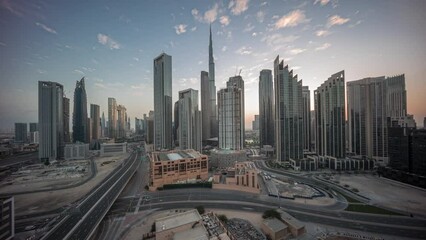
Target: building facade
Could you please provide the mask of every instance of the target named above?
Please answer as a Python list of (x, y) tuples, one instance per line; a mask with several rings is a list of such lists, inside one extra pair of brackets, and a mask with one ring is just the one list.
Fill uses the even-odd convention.
[(233, 76), (232, 78), (231, 76), (227, 82), (227, 86), (228, 88), (233, 87), (237, 87), (235, 88), (241, 89), (241, 100), (242, 104), (241, 113), (241, 119), (240, 121), (242, 125), (241, 127), (243, 132), (242, 135), (243, 139), (242, 140), (243, 146), (245, 142), (245, 93), (244, 82), (241, 76)]
[(289, 70), (288, 65), (284, 66), (284, 61), (280, 61), (278, 55), (274, 62), (274, 71), (275, 111), (275, 141), (277, 161), (285, 161), (303, 159), (303, 114), (302, 80), (298, 81), (297, 75), (293, 75), (293, 70)]
[(311, 131), (311, 103), (310, 105), (311, 100), (310, 95), (310, 91), (308, 86), (302, 86), (303, 106), (303, 141), (303, 146), (304, 150), (308, 151), (312, 151), (311, 144), (311, 140), (312, 136)]
[(316, 142), (315, 140), (317, 154), (321, 156), (329, 156), (337, 158), (343, 158), (346, 156), (345, 119), (345, 75), (343, 70), (334, 74), (318, 88), (314, 92), (315, 107), (316, 135)]
[(211, 26), (210, 24), (209, 46), (209, 70), (208, 74), (209, 82), (210, 106), (211, 104), (210, 111), (210, 124), (211, 124), (210, 128), (211, 132), (210, 136), (211, 138), (216, 137), (218, 137), (218, 129), (217, 106), (216, 97), (215, 74), (215, 66), (213, 52), (212, 34), (211, 30)]
[(115, 98), (108, 98), (108, 133), (110, 138), (116, 138), (117, 136), (117, 103)]
[(201, 117), (201, 113), (198, 107), (198, 91), (193, 89), (187, 89), (185, 90), (179, 91), (178, 110), (178, 120), (177, 133), (179, 141), (179, 148), (183, 150), (188, 149), (193, 149), (200, 152), (202, 148), (201, 144), (202, 140)]
[(219, 129), (218, 144), (220, 149), (241, 150), (244, 146), (244, 130), (242, 121), (244, 121), (243, 112), (244, 105), (243, 98), (242, 89), (235, 86), (231, 86), (224, 89), (221, 89), (218, 93), (218, 117)]
[(266, 145), (274, 146), (275, 139), (274, 116), (274, 96), (273, 87), (272, 70), (265, 69), (260, 72), (259, 79), (259, 134), (260, 146), (262, 147)]
[(252, 130), (254, 131), (258, 131), (259, 129), (259, 115), (254, 115), (254, 120), (252, 122)]
[(14, 239), (15, 233), (15, 214), (14, 201), (14, 197), (12, 196), (10, 197), (1, 197), (0, 200), (0, 214), (1, 218), (0, 225), (0, 239), (3, 240), (9, 240)]
[(202, 130), (203, 128), (202, 136), (202, 140), (206, 140), (211, 138), (211, 129), (212, 121), (211, 123), (212, 115), (212, 106), (210, 90), (210, 82), (208, 74), (209, 73), (205, 71), (201, 71), (200, 79), (201, 83), (201, 100), (202, 122)]
[(87, 99), (85, 87), (85, 81), (84, 77), (79, 81), (77, 81), (74, 93), (74, 99), (73, 122), (73, 142), (80, 142), (87, 143), (91, 139), (87, 139), (87, 120), (88, 116), (87, 111)]
[(63, 112), (64, 130), (64, 141), (65, 143), (69, 143), (71, 142), (70, 127), (70, 99), (65, 97), (63, 97)]
[(26, 123), (15, 123), (15, 143), (27, 143), (28, 141), (28, 124)]
[(199, 180), (208, 180), (208, 157), (192, 149), (185, 150), (162, 152), (153, 152), (149, 154), (150, 162), (150, 189), (154, 190), (159, 187), (162, 187), (166, 184), (184, 183), (189, 181), (191, 182)]
[(126, 137), (127, 124), (127, 120), (126, 115), (127, 117), (125, 106), (121, 105), (118, 105), (117, 108), (117, 130), (118, 128), (117, 134), (117, 138), (122, 138)]
[(66, 144), (65, 147), (64, 152), (64, 156), (65, 160), (80, 160), (87, 159), (89, 155), (89, 144), (81, 143), (76, 143), (74, 144)]
[(39, 95), (38, 102), (39, 144), (39, 157), (42, 161), (49, 160), (55, 160), (63, 157), (64, 139), (63, 104), (63, 86), (55, 82), (47, 82), (39, 81), (38, 88)]
[(90, 116), (92, 124), (91, 129), (92, 135), (91, 133), (92, 137), (90, 140), (93, 139), (97, 140), (98, 139), (101, 137), (101, 124), (100, 113), (100, 109), (99, 105), (93, 104), (91, 104), (90, 107)]
[(164, 53), (163, 53), (154, 59), (154, 70), (153, 68), (154, 76), (154, 143), (155, 149), (171, 149), (172, 147), (172, 76), (172, 57)]

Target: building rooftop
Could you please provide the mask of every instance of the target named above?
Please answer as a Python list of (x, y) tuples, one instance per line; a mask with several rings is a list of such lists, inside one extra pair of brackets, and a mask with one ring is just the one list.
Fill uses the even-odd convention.
[(188, 230), (176, 233), (173, 237), (173, 240), (189, 240), (187, 239), (196, 240), (209, 240), (206, 230), (202, 224), (200, 224), (193, 228), (189, 229)]
[(198, 158), (202, 155), (201, 154), (194, 150), (190, 149), (188, 150), (171, 151), (167, 152), (156, 152), (152, 153), (156, 161), (172, 161), (184, 159), (193, 158)]
[(263, 223), (267, 226), (274, 232), (278, 232), (284, 229), (288, 228), (283, 222), (275, 218), (264, 219)]
[(155, 223), (156, 228), (156, 232), (159, 232), (178, 227), (189, 223), (193, 223), (201, 220), (201, 217), (196, 209), (192, 210), (170, 216), (165, 217), (157, 219)]
[(283, 210), (278, 210), (278, 211), (281, 215), (281, 219), (287, 223), (289, 225), (297, 229), (303, 228), (304, 226), (304, 224), (286, 212), (282, 211)]

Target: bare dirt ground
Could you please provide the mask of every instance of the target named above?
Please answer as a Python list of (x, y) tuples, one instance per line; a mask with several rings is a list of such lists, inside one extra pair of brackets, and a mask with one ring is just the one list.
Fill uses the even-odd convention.
[(371, 175), (335, 175), (334, 177), (343, 187), (346, 183), (349, 187), (358, 189), (360, 194), (371, 199), (371, 203), (380, 205), (386, 207), (414, 213), (421, 213), (422, 215), (426, 215), (426, 203), (426, 190), (413, 187), (408, 185)]
[(125, 159), (130, 155), (128, 153), (111, 157), (95, 158), (96, 166), (97, 164), (97, 175), (89, 181), (79, 186), (71, 188), (60, 190), (16, 195), (14, 196), (15, 202), (15, 213), (18, 215), (22, 215), (54, 210), (78, 200), (86, 194), (98, 184), (114, 169)]

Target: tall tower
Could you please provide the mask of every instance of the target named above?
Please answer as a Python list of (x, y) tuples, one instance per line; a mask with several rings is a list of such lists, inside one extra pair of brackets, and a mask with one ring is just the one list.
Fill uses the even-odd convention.
[(244, 86), (244, 82), (241, 76), (232, 76), (234, 77), (230, 77), (227, 83), (227, 87), (229, 88), (231, 87), (235, 87), (241, 90), (241, 105), (242, 103), (241, 110), (241, 116), (240, 116), (242, 136), (242, 143), (244, 147), (245, 139), (245, 96), (244, 91), (245, 93)]
[(106, 137), (105, 131), (106, 125), (104, 112), (102, 112), (101, 125), (101, 137)]
[(259, 81), (259, 133), (260, 147), (263, 147), (265, 145), (269, 145), (274, 146), (274, 126), (273, 111), (274, 99), (273, 88), (272, 71), (268, 69), (264, 69), (260, 72)]
[(125, 106), (121, 105), (118, 105), (117, 110), (117, 124), (118, 128), (117, 135), (118, 138), (124, 138), (126, 135), (127, 121), (126, 114), (126, 110)]
[(345, 121), (345, 75), (343, 70), (334, 74), (318, 88), (314, 92), (315, 110), (316, 132), (316, 142), (315, 140), (317, 154), (324, 156), (330, 156), (338, 158), (344, 158), (346, 154)]
[(55, 160), (63, 156), (64, 139), (63, 132), (63, 86), (55, 82), (47, 82), (39, 81), (38, 88), (39, 96), (38, 100), (39, 136), (39, 157), (42, 161), (49, 160)]
[(87, 132), (87, 117), (88, 119), (87, 110), (87, 98), (85, 88), (84, 76), (81, 80), (76, 82), (76, 86), (74, 94), (74, 100), (73, 123), (73, 142), (81, 142), (85, 143), (90, 140), (86, 138)]
[(91, 133), (92, 139), (98, 139), (100, 138), (101, 128), (100, 130), (101, 125), (100, 114), (100, 109), (99, 105), (93, 104), (91, 104), (90, 107), (90, 118), (92, 122), (92, 128), (91, 126), (92, 135)]
[(201, 123), (201, 114), (198, 107), (198, 91), (190, 88), (185, 90), (179, 91), (178, 110), (178, 123), (177, 127), (179, 140), (179, 145), (180, 149), (193, 149), (201, 152), (201, 138), (202, 134)]
[(211, 136), (209, 137), (217, 137), (218, 135), (217, 111), (216, 96), (215, 75), (215, 68), (213, 52), (212, 35), (211, 28), (211, 24), (210, 26), (209, 47), (209, 71), (208, 75), (209, 79), (209, 84), (210, 98), (211, 110), (210, 108), (211, 113), (210, 118), (211, 116), (210, 124), (211, 122)]
[(63, 111), (64, 131), (64, 142), (67, 143), (71, 142), (69, 129), (70, 117), (70, 99), (66, 97), (63, 97)]
[(108, 98), (108, 133), (110, 138), (116, 138), (117, 136), (117, 103), (115, 98)]
[(279, 62), (279, 56), (274, 60), (275, 96), (275, 138), (277, 161), (285, 161), (303, 159), (303, 120), (302, 115), (303, 107), (302, 103), (303, 99), (302, 94), (302, 80), (298, 81), (297, 75), (293, 75), (293, 70), (288, 70), (288, 65), (284, 66), (284, 61)]
[(201, 71), (200, 79), (201, 85), (201, 101), (202, 123), (202, 140), (206, 140), (211, 138), (211, 115), (212, 111), (211, 108), (212, 106), (211, 101), (210, 88), (210, 84), (208, 72), (204, 71)]
[(172, 115), (173, 117), (172, 108), (172, 57), (162, 52), (158, 57), (154, 59), (153, 65), (154, 81), (154, 143), (155, 149), (172, 149)]
[(304, 140), (303, 145), (305, 150), (311, 151), (311, 118), (310, 91), (308, 86), (302, 86), (303, 102), (303, 136)]

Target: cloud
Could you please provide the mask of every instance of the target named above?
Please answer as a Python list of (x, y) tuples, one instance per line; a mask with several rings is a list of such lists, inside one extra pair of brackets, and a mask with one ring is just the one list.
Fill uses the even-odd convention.
[(327, 30), (319, 30), (315, 32), (316, 36), (321, 37), (326, 36), (331, 34), (331, 32)]
[(259, 23), (263, 23), (265, 15), (265, 12), (264, 12), (260, 10), (260, 12), (259, 10), (256, 14), (256, 18)]
[(319, 4), (323, 6), (326, 5), (331, 1), (329, 0), (315, 0), (314, 4), (321, 3)]
[(6, 47), (5, 46), (7, 45), (3, 42), (0, 42), (0, 46)]
[(297, 70), (301, 69), (301, 66), (294, 66), (293, 65), (292, 70)]
[(103, 84), (99, 82), (95, 82), (97, 83), (94, 83), (94, 86), (98, 88), (106, 89), (107, 87)]
[(81, 75), (85, 75), (85, 73), (80, 70), (76, 69), (75, 68), (74, 72), (80, 74)]
[(174, 26), (176, 33), (177, 34), (179, 35), (186, 32), (187, 25), (183, 24), (179, 24), (179, 25)]
[(304, 13), (304, 11), (299, 10), (295, 10), (285, 15), (278, 19), (275, 23), (275, 28), (278, 29), (288, 27), (294, 27), (302, 23), (309, 21), (306, 17)]
[(250, 32), (256, 27), (250, 23), (249, 22), (245, 28), (244, 28), (243, 32)]
[(98, 41), (99, 43), (108, 47), (112, 50), (115, 49), (120, 49), (121, 47), (121, 45), (116, 41), (110, 37), (106, 35), (99, 33), (97, 36)]
[(302, 53), (306, 51), (306, 49), (298, 48), (294, 48), (296, 49), (292, 49), (288, 52), (290, 53), (288, 54), (295, 55)]
[(199, 13), (198, 9), (195, 8), (191, 10), (191, 13), (196, 20), (200, 22), (204, 21), (203, 20), (203, 19), (199, 14)]
[(221, 22), (222, 26), (226, 26), (229, 25), (230, 21), (230, 20), (229, 16), (221, 16), (220, 19), (220, 24)]
[(136, 57), (133, 57), (133, 61), (134, 60), (138, 62), (139, 62), (140, 59)]
[(229, 3), (228, 7), (234, 15), (239, 15), (244, 12), (248, 9), (248, 6), (249, 0), (233, 0)]
[(292, 42), (298, 39), (300, 37), (295, 35), (283, 36), (282, 34), (276, 33), (277, 34), (268, 35), (262, 38), (261, 41), (264, 42), (265, 42), (270, 46), (284, 45), (287, 43)]
[(36, 26), (40, 27), (46, 31), (53, 34), (57, 34), (56, 30), (45, 25), (41, 23), (37, 22), (36, 23), (35, 22)]
[(192, 33), (193, 32), (198, 28), (195, 26), (191, 28)]
[(213, 22), (217, 19), (218, 9), (218, 5), (217, 3), (212, 7), (214, 8), (210, 9), (204, 13), (204, 21), (208, 23), (212, 23)]
[(227, 46), (223, 46), (221, 50), (223, 51), (221, 52), (225, 52), (227, 50)]
[(324, 50), (330, 47), (332, 45), (329, 43), (324, 43), (324, 44), (316, 48), (315, 47), (315, 51), (319, 51)]
[(235, 51), (235, 53), (242, 55), (249, 55), (253, 53), (251, 52), (253, 52), (251, 47), (248, 47), (244, 46)]
[(363, 21), (362, 20), (358, 20), (356, 23), (349, 25), (349, 28), (352, 28), (362, 23)]
[(343, 18), (337, 15), (332, 15), (334, 16), (329, 17), (327, 24), (327, 27), (331, 27), (335, 25), (342, 25), (350, 21), (350, 19), (348, 18)]

